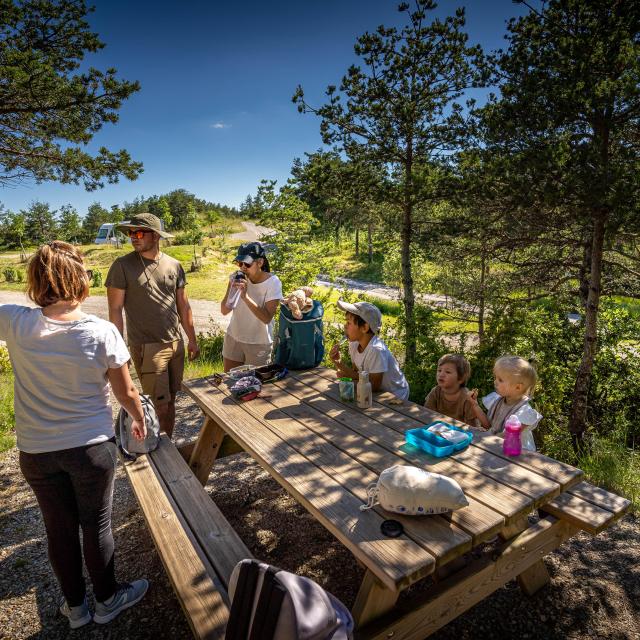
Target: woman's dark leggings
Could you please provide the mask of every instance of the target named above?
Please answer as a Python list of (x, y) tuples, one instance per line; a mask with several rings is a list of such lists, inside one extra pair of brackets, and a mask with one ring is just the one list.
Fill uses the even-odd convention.
[[(96, 600), (103, 601), (112, 596), (117, 589), (114, 571), (114, 544), (111, 526), (112, 501), (116, 461), (116, 443), (112, 440), (93, 445), (45, 453), (31, 454), (20, 451), (20, 465), (22, 473), (34, 492), (43, 515), (48, 541), (49, 560), (60, 584), (62, 591), (69, 606), (78, 606), (84, 601), (86, 588), (82, 570), (82, 554), (92, 581)], [(83, 532), (81, 549), (79, 530), (80, 526)]]

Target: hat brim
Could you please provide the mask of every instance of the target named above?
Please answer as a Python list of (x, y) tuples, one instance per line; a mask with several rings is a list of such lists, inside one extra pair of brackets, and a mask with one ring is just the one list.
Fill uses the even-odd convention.
[(237, 255), (234, 259), (235, 262), (246, 262), (246, 263), (251, 265), (256, 260), (253, 256), (249, 255)]
[(141, 224), (143, 225), (137, 224), (136, 225), (125, 222), (120, 224), (116, 225), (116, 229), (120, 231), (126, 231), (130, 229), (147, 229), (153, 231), (158, 234), (161, 238), (165, 239), (174, 238), (175, 236), (164, 231), (155, 229), (147, 225)]
[(337, 303), (338, 308), (345, 312), (348, 312), (360, 318), (366, 322), (372, 332), (377, 335), (380, 330), (380, 326), (376, 327), (372, 326), (368, 319), (364, 317), (359, 309), (353, 304), (347, 303), (341, 300), (338, 300)]

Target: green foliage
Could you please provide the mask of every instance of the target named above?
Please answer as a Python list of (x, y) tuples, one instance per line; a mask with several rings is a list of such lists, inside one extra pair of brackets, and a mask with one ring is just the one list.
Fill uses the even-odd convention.
[(94, 269), (96, 270), (93, 270), (91, 287), (102, 287), (103, 285), (103, 276), (102, 272), (98, 269)]
[(80, 242), (84, 236), (81, 219), (76, 210), (70, 205), (65, 205), (61, 207), (58, 218), (58, 230), (57, 239), (63, 240), (69, 242)]
[(223, 370), (223, 364), (222, 349), (224, 338), (224, 332), (221, 327), (214, 323), (211, 329), (204, 333), (198, 334), (197, 339), (200, 350), (200, 354), (196, 360), (187, 362), (185, 370), (185, 379), (202, 377)]
[(287, 186), (275, 193), (275, 181), (263, 181), (258, 190), (258, 197), (263, 211), (260, 224), (276, 229), (276, 235), (268, 239), (276, 245), (276, 250), (269, 257), (271, 267), (281, 280), (285, 294), (302, 286), (312, 284), (319, 273), (331, 274), (334, 261), (330, 256), (330, 251), (320, 242), (311, 242), (312, 232), (317, 223), (307, 204), (297, 197), (291, 188)]
[(14, 397), (12, 368), (7, 348), (0, 345), (0, 452), (5, 451), (13, 447), (15, 443), (14, 428), (15, 430), (15, 418), (13, 401)]
[(3, 275), (6, 281), (10, 283), (18, 283), (23, 281), (24, 274), (21, 270), (13, 267), (6, 267), (3, 271)]
[(83, 184), (88, 191), (103, 186), (105, 178), (110, 183), (116, 182), (121, 174), (134, 180), (142, 170), (141, 164), (132, 161), (125, 149), (114, 153), (102, 146), (94, 156), (86, 152), (86, 146), (105, 123), (116, 123), (121, 103), (140, 88), (138, 83), (118, 80), (115, 68), (101, 72), (84, 61), (86, 54), (96, 52), (104, 47), (86, 20), (89, 10), (83, 0), (4, 0), (0, 7), (0, 103), (3, 107), (0, 113), (0, 127), (3, 131), (4, 142), (0, 151), (0, 183), (31, 176), (38, 181), (55, 180), (64, 183)]
[(55, 218), (55, 211), (51, 211), (48, 203), (36, 202), (31, 203), (28, 209), (21, 212), (25, 216), (26, 234), (26, 241), (30, 244), (37, 246), (56, 238), (58, 231), (57, 222)]

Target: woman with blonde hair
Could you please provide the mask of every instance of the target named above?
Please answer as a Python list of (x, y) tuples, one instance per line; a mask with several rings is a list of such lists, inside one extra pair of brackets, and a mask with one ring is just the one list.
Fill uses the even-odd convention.
[(6, 341), (14, 373), (15, 426), (22, 473), (34, 492), (42, 513), (47, 535), (49, 559), (64, 596), (60, 609), (73, 630), (91, 621), (82, 569), (83, 556), (92, 582), (96, 603), (95, 622), (106, 623), (142, 598), (149, 584), (144, 579), (122, 584), (116, 582), (114, 568), (114, 544), (111, 526), (112, 501), (116, 461), (116, 451), (109, 388), (132, 417), (134, 434), (141, 440), (146, 435), (142, 406), (128, 369), (129, 353), (117, 329), (109, 322), (82, 312), (80, 305), (89, 293), (89, 283), (82, 256), (74, 246), (59, 240), (42, 245), (30, 260), (27, 271), (28, 295), (38, 307), (8, 304), (0, 305), (0, 339)]

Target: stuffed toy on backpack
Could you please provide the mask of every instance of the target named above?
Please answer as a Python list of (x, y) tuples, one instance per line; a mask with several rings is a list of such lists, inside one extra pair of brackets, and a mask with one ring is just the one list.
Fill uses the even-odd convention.
[(229, 595), (232, 603), (224, 640), (324, 640), (352, 640), (354, 623), (349, 610), (336, 598), (310, 579), (287, 572), (256, 560), (246, 559), (236, 565), (232, 573), (229, 584)]

